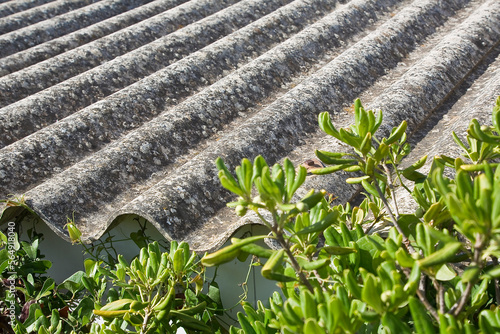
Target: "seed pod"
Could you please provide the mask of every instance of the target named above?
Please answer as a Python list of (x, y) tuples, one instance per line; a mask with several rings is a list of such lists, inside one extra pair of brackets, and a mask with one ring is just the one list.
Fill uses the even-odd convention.
[(169, 311), (166, 311), (165, 310), (158, 312), (156, 315), (156, 319), (161, 322), (169, 313)]
[(344, 171), (349, 172), (357, 172), (362, 170), (361, 166), (357, 165), (353, 165), (343, 168)]
[(70, 238), (70, 239), (72, 243), (77, 242), (80, 240), (81, 234), (80, 230), (78, 229), (74, 223), (69, 223), (65, 225), (67, 227)]
[(303, 261), (305, 260), (299, 261), (300, 258), (297, 258), (298, 261), (301, 268), (308, 271), (316, 270), (321, 268), (330, 262), (330, 258), (326, 258), (313, 261)]
[(242, 247), (241, 250), (253, 255), (257, 256), (261, 258), (268, 258), (273, 254), (273, 250), (251, 243), (253, 244), (249, 244)]
[(339, 165), (336, 165), (323, 168), (313, 169), (310, 170), (311, 173), (315, 175), (321, 175), (330, 174), (338, 171), (343, 170), (347, 168), (352, 167), (352, 164), (343, 164)]

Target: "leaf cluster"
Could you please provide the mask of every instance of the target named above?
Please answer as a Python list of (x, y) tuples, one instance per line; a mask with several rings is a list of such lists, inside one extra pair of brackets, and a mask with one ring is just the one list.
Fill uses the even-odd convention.
[[(426, 174), (418, 171), (427, 163), (427, 155), (404, 169), (401, 163), (411, 150), (406, 134), (407, 126), (405, 120), (386, 137), (376, 135), (384, 116), (364, 109), (360, 101), (356, 99), (354, 125), (344, 129), (335, 128), (328, 113), (319, 114), (319, 126), (325, 133), (350, 146), (350, 152), (316, 151), (316, 156), (327, 166), (311, 172), (320, 175), (342, 171), (356, 174), (346, 182), (361, 185), (365, 198), (359, 206), (342, 205), (333, 206), (325, 197), (326, 192), (312, 190), (302, 199), (294, 200), (294, 195), (305, 179), (305, 170), (300, 167), (296, 170), (288, 159), (270, 168), (260, 155), (252, 162), (246, 159), (235, 170), (236, 178), (220, 158), (216, 162), (222, 186), (238, 196), (236, 201), (228, 204), (240, 215), (252, 213), (258, 216), (272, 233), (268, 236), (234, 239), (231, 245), (201, 259), (204, 265), (212, 266), (251, 254), (262, 259), (261, 276), (277, 281), (284, 298), (275, 293), (266, 306), (260, 301), (257, 308), (243, 304), (244, 313), (238, 315), (240, 328), (232, 327), (230, 333), (437, 333), (495, 333), (500, 331), (500, 295), (499, 278), (500, 170), (492, 159), (498, 158), (500, 143), (500, 97), (493, 111), (492, 126), (480, 126), (477, 120), (471, 120), (465, 144), (453, 133), (454, 140), (464, 149), (464, 157), (437, 156), (430, 163), (430, 171)], [(397, 188), (401, 188), (415, 200), (416, 212), (399, 212)], [(255, 242), (266, 237), (273, 238), (280, 244), (280, 249), (265, 249)], [(375, 225), (387, 226), (382, 234), (370, 233)], [(444, 176), (445, 169), (451, 170), (452, 178)]]

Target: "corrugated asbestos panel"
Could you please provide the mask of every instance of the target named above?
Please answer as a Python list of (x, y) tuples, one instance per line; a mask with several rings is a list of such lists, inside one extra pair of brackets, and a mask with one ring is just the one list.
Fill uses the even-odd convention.
[[(221, 155), (232, 168), (244, 157), (252, 158), (261, 153), (271, 164), (289, 156), (296, 165), (314, 157), (314, 149), (339, 150), (339, 143), (318, 131), (317, 114), (329, 110), (338, 127), (352, 123), (351, 104), (360, 95), (365, 106), (385, 111), (385, 132), (404, 119), (408, 120), (416, 155), (449, 147), (448, 128), (463, 132), (471, 116), (486, 119), (500, 90), (500, 0), (358, 0), (346, 1), (324, 0), (98, 0), (6, 1), (0, 7), (0, 89), (0, 198), (23, 195), (27, 205), (62, 238), (68, 239), (64, 226), (72, 216), (88, 241), (98, 239), (121, 215), (134, 214), (148, 219), (167, 239), (186, 240), (197, 250), (218, 248), (239, 226), (253, 222), (252, 218), (239, 219), (224, 206), (232, 197), (219, 185), (213, 160)], [(325, 188), (347, 202), (358, 190), (344, 183), (344, 174), (308, 178), (303, 192), (312, 187)], [(16, 207), (5, 209), (2, 221), (10, 220), (23, 213)]]

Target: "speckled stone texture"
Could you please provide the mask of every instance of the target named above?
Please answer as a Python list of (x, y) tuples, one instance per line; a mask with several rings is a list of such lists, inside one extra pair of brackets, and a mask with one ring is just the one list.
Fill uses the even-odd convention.
[(157, 0), (126, 12), (115, 16), (69, 34), (59, 37), (33, 47), (3, 58), (0, 64), (0, 76), (4, 76), (57, 55), (108, 35), (149, 18), (182, 3), (187, 0)]
[(6, 0), (9, 2), (5, 3), (1, 3), (0, 6), (0, 17), (3, 17), (19, 12), (38, 6), (39, 6), (55, 0), (42, 0), (20, 1), (10, 1)]
[[(387, 131), (404, 119), (408, 119), (410, 131), (417, 133), (426, 119), (444, 106), (451, 110), (450, 96), (467, 95), (458, 88), (469, 80), (474, 86), (477, 69), (494, 64), (500, 48), (500, 2), (492, 0), (354, 0), (350, 1), (316, 0), (171, 1), (157, 0), (131, 10), (88, 26), (77, 20), (84, 7), (66, 15), (78, 30), (50, 37), (39, 46), (23, 51), (23, 45), (0, 60), (0, 104), (0, 196), (24, 194), (27, 203), (57, 234), (66, 239), (65, 219), (73, 214), (86, 240), (96, 240), (121, 215), (136, 214), (150, 220), (166, 238), (188, 241), (196, 250), (216, 249), (241, 225), (256, 222), (250, 218), (240, 219), (224, 206), (232, 197), (219, 185), (213, 160), (221, 155), (232, 168), (244, 157), (253, 158), (261, 153), (271, 164), (289, 155), (297, 165), (314, 156), (314, 148), (335, 149), (340, 145), (317, 130), (317, 115), (324, 110), (332, 112), (333, 121), (339, 126), (349, 125), (351, 116), (345, 110), (360, 95), (365, 105), (384, 110), (385, 124), (380, 131)], [(312, 187), (323, 187), (344, 202), (356, 195), (358, 189), (345, 183), (345, 175), (340, 174), (329, 177), (309, 177), (301, 193)], [(50, 18), (19, 31), (51, 26), (57, 19)], [(489, 95), (499, 94), (497, 79), (490, 79)], [(14, 208), (6, 211), (2, 220), (12, 219), (20, 212)], [(90, 31), (95, 31), (98, 37), (72, 42)], [(117, 1), (103, 1), (87, 7), (100, 8)], [(135, 11), (142, 17), (142, 22), (129, 21)], [(31, 0), (27, 12), (46, 5), (33, 5)]]
[(0, 33), (3, 34), (34, 24), (38, 22), (46, 20), (82, 7), (87, 6), (101, 0), (64, 0), (51, 2), (44, 5), (29, 9), (25, 11), (0, 19)]

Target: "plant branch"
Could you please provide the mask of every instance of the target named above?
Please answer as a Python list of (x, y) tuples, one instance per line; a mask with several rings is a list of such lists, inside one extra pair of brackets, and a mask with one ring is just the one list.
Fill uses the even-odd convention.
[(276, 229), (273, 229), (273, 233), (275, 234), (278, 241), (290, 260), (292, 267), (295, 271), (298, 276), (301, 283), (305, 285), (311, 293), (314, 293), (314, 290), (307, 278), (302, 271), (299, 264), (298, 263), (290, 249), (288, 244), (286, 240), (283, 238), (283, 234), (282, 233), (278, 233)]
[(399, 212), (395, 194), (394, 193), (394, 183), (393, 185), (391, 174), (392, 174), (385, 163), (382, 164), (382, 165), (387, 176), (388, 185), (391, 190), (396, 216), (395, 217), (397, 221), (399, 218)]
[[(466, 287), (463, 293), (454, 305), (449, 309), (448, 313), (454, 316), (458, 316), (463, 310), (468, 301), (469, 301), (472, 290), (477, 280), (477, 279), (468, 282)], [(474, 256), (471, 265), (476, 265), (481, 268), (482, 268), (481, 258), (483, 245), (484, 245), (483, 241), (479, 236), (476, 240), (476, 243), (474, 247)]]
[(435, 320), (439, 321), (439, 316), (435, 308), (430, 304), (425, 295), (421, 290), (417, 290), (417, 296), (418, 296), (420, 300), (429, 312), (434, 318)]
[[(499, 279), (497, 278), (494, 279), (495, 293), (497, 305), (500, 305), (500, 292)], [(493, 263), (496, 265), (494, 266), (498, 266), (499, 263), (498, 258), (494, 257), (492, 257), (493, 259)]]
[[(418, 289), (417, 289), (416, 293), (419, 299), (427, 310), (433, 317), (435, 320), (439, 322), (439, 316), (436, 310), (429, 302), (426, 297), (426, 293), (425, 282), (426, 277), (425, 275), (421, 275), (421, 276)], [(410, 273), (408, 269), (402, 269), (403, 272), (406, 276), (408, 278), (410, 277)]]
[(415, 252), (415, 250), (399, 225), (388, 203), (379, 186), (375, 176), (373, 176), (374, 180), (374, 184), (378, 194), (384, 205), (392, 221), (398, 232), (399, 233), (403, 236), (403, 242), (405, 245), (410, 254), (416, 253)]
[(444, 288), (442, 284), (440, 283), (435, 279), (432, 280), (432, 281), (435, 288), (438, 293), (437, 298), (437, 303), (439, 307), (439, 312), (443, 314), (445, 313), (445, 309), (444, 292)]
[(146, 312), (145, 313), (144, 319), (141, 329), (141, 334), (146, 333), (147, 333), (147, 327), (149, 319), (149, 314), (150, 316), (149, 310)]

